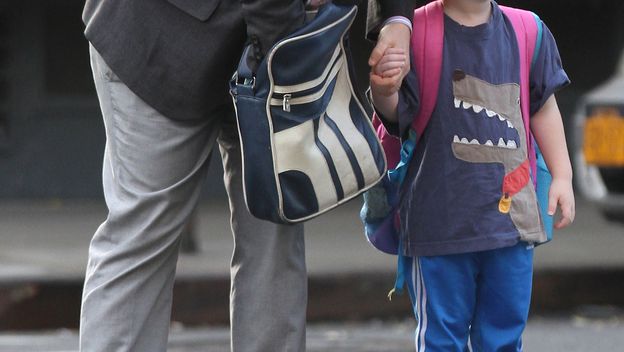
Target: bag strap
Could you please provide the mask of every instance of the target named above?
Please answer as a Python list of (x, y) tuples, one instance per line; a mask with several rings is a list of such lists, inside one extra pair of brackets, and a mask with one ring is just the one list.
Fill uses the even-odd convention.
[(419, 81), (420, 99), (420, 109), (412, 124), (413, 129), (417, 132), (417, 139), (422, 135), (436, 106), (442, 67), (443, 55), (444, 29), (444, 23), (443, 0), (437, 0), (415, 10), (414, 12), (413, 25), (412, 46), (415, 68)]
[(500, 6), (501, 9), (511, 22), (517, 39), (520, 55), (520, 75), (521, 97), (520, 97), (522, 113), (528, 147), (528, 156), (533, 177), (534, 182), (536, 182), (536, 157), (535, 146), (533, 136), (530, 130), (530, 72), (537, 59), (541, 47), (543, 28), (542, 23), (537, 15), (529, 11), (504, 6)]
[[(414, 10), (412, 37), (412, 48), (415, 68), (419, 82), (420, 109), (412, 123), (408, 138), (402, 143), (399, 161), (395, 169), (389, 171), (389, 179), (398, 185), (402, 184), (407, 171), (407, 166), (412, 157), (413, 152), (429, 121), (437, 101), (443, 57), (444, 23), (443, 0), (438, 0)], [(394, 287), (388, 295), (390, 301), (395, 292), (402, 293), (405, 280), (405, 271), (409, 261), (403, 254), (403, 242), (399, 240), (397, 274)]]
[(414, 10), (412, 37), (411, 41), (414, 66), (419, 82), (419, 88), (420, 108), (413, 121), (407, 137), (402, 141), (399, 158), (394, 168), (390, 170), (388, 174), (391, 181), (400, 185), (403, 181), (407, 172), (407, 168), (415, 148), (427, 125), (436, 106), (443, 60), (444, 23), (443, 0), (438, 0)]

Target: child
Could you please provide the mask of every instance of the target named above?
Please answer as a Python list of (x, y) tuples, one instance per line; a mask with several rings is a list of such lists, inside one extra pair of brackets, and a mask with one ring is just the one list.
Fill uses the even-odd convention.
[[(436, 106), (426, 129), (414, 151), (402, 188), (399, 210), (402, 247), (409, 264), (405, 269), (410, 295), (418, 322), (415, 341), (417, 351), (467, 351), (470, 344), (472, 351), (522, 351), (521, 334), (526, 324), (531, 294), (533, 245), (544, 241), (545, 237), (532, 182), (526, 182), (511, 195), (501, 192), (508, 177), (522, 168), (527, 159), (527, 140), (520, 108), (520, 56), (514, 29), (495, 1), (487, 0), (445, 0), (443, 63)], [(561, 116), (553, 93), (570, 83), (562, 67), (556, 44), (549, 30), (544, 26), (541, 48), (530, 74), (530, 126), (553, 177), (549, 195), (548, 213), (552, 215), (560, 207), (563, 217), (554, 226), (558, 229), (568, 226), (574, 219), (574, 197), (572, 187), (572, 175)], [(380, 87), (380, 82), (399, 73), (406, 62), (406, 52), (390, 48), (371, 72), (371, 93), (376, 112), (390, 132), (403, 137), (419, 109), (417, 74), (412, 70), (405, 79), (400, 92), (387, 96)]]

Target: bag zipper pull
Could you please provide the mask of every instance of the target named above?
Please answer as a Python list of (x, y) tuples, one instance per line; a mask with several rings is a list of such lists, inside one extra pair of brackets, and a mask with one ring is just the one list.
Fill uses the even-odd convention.
[(292, 95), (290, 94), (284, 94), (283, 98), (283, 102), (282, 107), (283, 105), (283, 111), (288, 112), (290, 112), (290, 99)]

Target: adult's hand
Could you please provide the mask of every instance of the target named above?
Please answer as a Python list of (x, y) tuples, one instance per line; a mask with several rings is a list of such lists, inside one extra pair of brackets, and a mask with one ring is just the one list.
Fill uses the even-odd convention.
[(379, 88), (380, 93), (387, 96), (394, 94), (399, 90), (403, 79), (409, 71), (410, 67), (410, 60), (409, 56), (411, 31), (405, 24), (398, 22), (394, 22), (385, 25), (381, 30), (379, 34), (377, 43), (371, 54), (368, 62), (372, 72), (383, 56), (387, 48), (401, 48), (405, 54), (405, 64), (400, 75), (389, 77), (383, 77), (376, 75), (371, 75), (371, 79)]

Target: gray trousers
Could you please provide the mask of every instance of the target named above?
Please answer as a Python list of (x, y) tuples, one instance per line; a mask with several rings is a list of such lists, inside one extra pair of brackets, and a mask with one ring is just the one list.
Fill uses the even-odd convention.
[(80, 325), (80, 352), (166, 352), (174, 280), (181, 233), (198, 200), (201, 182), (205, 177), (212, 146), (218, 141), (222, 157), (226, 189), (229, 197), (234, 244), (234, 251), (231, 263), (231, 308), (232, 350), (248, 352), (305, 351), (305, 316), (307, 297), (307, 283), (302, 225), (284, 226), (256, 219), (248, 213), (243, 199), (240, 150), (235, 122), (230, 108), (226, 108), (205, 119), (194, 121), (174, 121), (161, 115), (129, 90), (114, 74), (95, 50), (91, 47), (91, 63), (107, 136), (103, 168), (103, 189), (109, 212), (107, 219), (97, 230), (91, 242), (83, 295)]

